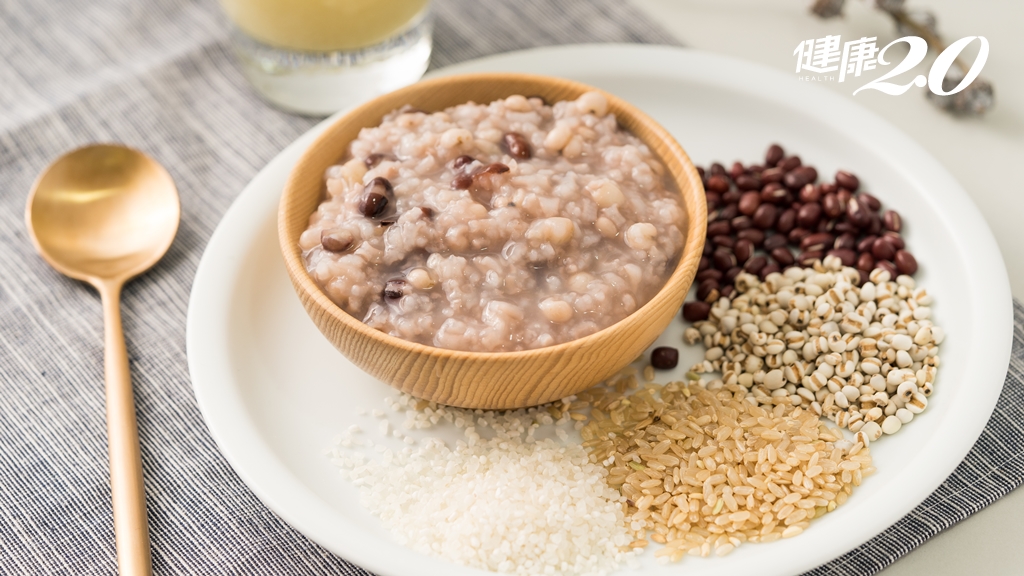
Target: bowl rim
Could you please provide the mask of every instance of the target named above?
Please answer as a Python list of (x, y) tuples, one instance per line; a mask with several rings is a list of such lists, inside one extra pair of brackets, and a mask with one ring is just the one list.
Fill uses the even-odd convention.
[[(348, 329), (356, 331), (377, 344), (399, 349), (404, 353), (465, 360), (483, 358), (492, 361), (525, 361), (563, 354), (576, 349), (591, 346), (613, 337), (615, 333), (638, 322), (662, 301), (672, 297), (671, 290), (683, 291), (681, 303), (692, 284), (703, 252), (708, 216), (705, 191), (697, 168), (683, 148), (662, 125), (627, 101), (612, 94), (584, 83), (557, 77), (536, 74), (497, 72), (483, 72), (449, 75), (420, 81), (400, 89), (378, 96), (349, 110), (332, 121), (304, 151), (290, 171), (278, 205), (277, 222), (279, 246), (289, 275), (296, 290), (301, 290), (319, 308)], [(305, 192), (297, 185), (314, 153), (321, 145), (336, 138), (335, 132), (352, 119), (379, 107), (381, 102), (391, 100), (397, 102), (387, 113), (409, 103), (407, 96), (457, 82), (511, 82), (536, 82), (562, 85), (581, 92), (596, 91), (607, 97), (610, 111), (617, 110), (617, 121), (623, 113), (644, 124), (650, 132), (649, 138), (638, 137), (666, 167), (666, 175), (671, 179), (684, 203), (686, 218), (685, 240), (675, 268), (655, 295), (641, 307), (625, 317), (589, 335), (549, 346), (515, 351), (471, 351), (443, 348), (410, 341), (372, 328), (347, 312), (329, 298), (307, 271), (297, 241), (289, 232), (289, 223), (293, 217), (290, 199)], [(667, 154), (678, 159), (685, 182), (668, 169)], [(686, 195), (691, 194), (696, 214), (687, 209)], [(666, 154), (659, 154), (652, 143), (655, 139), (664, 146)], [(463, 100), (446, 106), (454, 106), (470, 100)], [(324, 193), (321, 185), (318, 194)]]

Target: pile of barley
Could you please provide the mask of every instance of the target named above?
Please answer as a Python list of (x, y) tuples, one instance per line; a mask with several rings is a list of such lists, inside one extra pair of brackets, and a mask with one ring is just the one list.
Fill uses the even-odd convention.
[[(378, 432), (405, 440), (408, 447), (395, 451), (361, 438), (355, 427), (340, 436), (331, 456), (360, 491), (362, 504), (380, 519), (400, 543), (415, 550), (467, 566), (499, 572), (525, 575), (604, 575), (632, 556), (636, 532), (627, 527), (625, 498), (606, 483), (607, 470), (591, 461), (579, 442), (568, 442), (567, 428), (577, 423), (565, 411), (568, 401), (537, 408), (507, 412), (473, 411), (438, 406), (403, 395), (390, 407), (407, 415), (404, 427), (392, 428), (383, 411), (373, 411), (380, 420)], [(464, 438), (451, 447), (436, 438), (418, 439), (404, 430), (429, 428), (448, 423), (464, 430)], [(355, 450), (369, 446), (380, 454), (373, 458)], [(539, 432), (553, 434), (558, 440), (534, 436)]]
[(735, 281), (735, 292), (714, 302), (708, 320), (697, 322), (685, 332), (684, 339), (692, 345), (701, 340), (707, 349), (704, 361), (690, 368), (694, 373), (721, 372), (722, 378), (707, 383), (712, 390), (728, 384), (739, 384), (749, 400), (765, 407), (784, 405), (802, 407), (858, 434), (857, 439), (865, 445), (886, 433), (893, 434), (927, 407), (939, 364), (938, 347), (945, 333), (931, 322), (931, 295), (906, 274), (892, 279), (885, 269), (874, 269), (869, 281), (858, 287), (859, 271), (842, 265), (838, 258), (828, 255), (823, 262), (815, 261), (813, 268), (794, 267), (768, 276), (764, 282), (749, 274), (740, 274)]
[(581, 394), (568, 410), (588, 417), (581, 434), (593, 460), (602, 463), (608, 470), (607, 482), (626, 496), (628, 528), (643, 533), (650, 532), (649, 540), (666, 545), (654, 553), (659, 559), (677, 561), (685, 555), (726, 555), (743, 542), (767, 542), (799, 535), (814, 519), (842, 505), (863, 477), (874, 472), (868, 448), (863, 443), (844, 440), (840, 429), (827, 427), (814, 412), (783, 403), (767, 409), (748, 399), (749, 391), (738, 384), (725, 384), (713, 392), (693, 383), (649, 384), (626, 396), (625, 390), (636, 385), (636, 376), (626, 376), (608, 387), (593, 388)]

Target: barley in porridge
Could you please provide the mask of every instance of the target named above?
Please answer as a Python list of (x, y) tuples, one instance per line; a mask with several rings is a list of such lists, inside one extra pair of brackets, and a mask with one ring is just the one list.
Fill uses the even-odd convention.
[(593, 92), (549, 106), (540, 99), (514, 96), (484, 105), (470, 102), (431, 114), (408, 108), (389, 113), (378, 127), (363, 129), (352, 143), (347, 160), (326, 170), (326, 196), (299, 241), (309, 273), (334, 302), (372, 327), (401, 338), (443, 348), (479, 351), (512, 351), (549, 346), (586, 336), (622, 320), (652, 298), (673, 272), (684, 242), (685, 211), (659, 160), (638, 138), (619, 128), (603, 94)]

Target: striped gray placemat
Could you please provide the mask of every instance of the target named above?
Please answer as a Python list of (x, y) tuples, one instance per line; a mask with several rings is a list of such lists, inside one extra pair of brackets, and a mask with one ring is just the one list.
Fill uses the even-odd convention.
[[(0, 2), (0, 242), (0, 574), (112, 574), (116, 571), (107, 469), (102, 385), (102, 328), (98, 299), (91, 289), (58, 275), (33, 253), (22, 222), (25, 196), (37, 172), (63, 151), (94, 141), (118, 141), (147, 151), (168, 166), (181, 192), (183, 218), (175, 244), (156, 268), (126, 287), (123, 315), (135, 385), (155, 567), (157, 574), (367, 574), (296, 533), (259, 502), (221, 457), (202, 420), (191, 391), (185, 357), (185, 317), (191, 283), (205, 244), (227, 207), (252, 176), (279, 151), (316, 122), (265, 106), (246, 85), (226, 46), (226, 25), (213, 0)], [(677, 43), (674, 39), (620, 0), (565, 2), (556, 0), (436, 0), (434, 67), (526, 47), (585, 42)], [(1014, 354), (1002, 400), (983, 437), (956, 473), (919, 509), (864, 547), (814, 572), (818, 574), (871, 574), (929, 537), (992, 502), (1020, 483), (1024, 400), (1024, 311), (1017, 305)]]

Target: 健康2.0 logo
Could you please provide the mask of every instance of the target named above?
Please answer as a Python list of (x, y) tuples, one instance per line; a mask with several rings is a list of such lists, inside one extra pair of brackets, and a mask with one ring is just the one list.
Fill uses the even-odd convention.
[[(935, 95), (944, 96), (958, 93), (971, 84), (980, 74), (989, 54), (989, 44), (986, 38), (981, 36), (968, 36), (953, 43), (943, 50), (934, 61), (927, 77), (921, 73), (905, 84), (887, 82), (912, 69), (925, 59), (928, 49), (928, 44), (925, 39), (915, 36), (907, 36), (895, 40), (879, 50), (876, 43), (877, 37), (866, 37), (841, 43), (841, 35), (830, 35), (822, 38), (803, 40), (792, 53), (797, 58), (796, 73), (809, 72), (824, 76), (801, 75), (801, 80), (814, 81), (833, 81), (844, 82), (851, 78), (859, 78), (863, 73), (892, 63), (885, 59), (886, 52), (894, 45), (905, 42), (909, 45), (909, 52), (895, 67), (876, 79), (868, 82), (855, 89), (853, 95), (863, 90), (876, 90), (891, 95), (901, 95), (914, 86), (921, 87), (927, 86)], [(964, 74), (958, 85), (949, 90), (944, 89), (943, 82), (950, 68), (964, 49), (976, 39), (980, 44), (975, 61)]]

